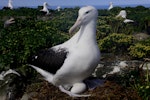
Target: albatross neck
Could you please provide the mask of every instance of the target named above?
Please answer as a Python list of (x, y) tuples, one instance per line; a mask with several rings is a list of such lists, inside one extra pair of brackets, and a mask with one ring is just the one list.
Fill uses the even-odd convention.
[(77, 42), (78, 43), (82, 42), (80, 43), (84, 42), (83, 43), (85, 42), (89, 43), (90, 42), (96, 42), (96, 20), (92, 19), (94, 20), (91, 21), (87, 24), (82, 25), (79, 31), (79, 34)]
[(47, 10), (47, 6), (45, 5), (43, 5), (43, 9), (46, 10)]

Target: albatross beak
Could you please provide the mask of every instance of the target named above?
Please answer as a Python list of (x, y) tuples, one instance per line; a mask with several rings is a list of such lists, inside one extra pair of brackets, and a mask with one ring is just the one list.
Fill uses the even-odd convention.
[(51, 7), (49, 6), (51, 5), (47, 4), (48, 7)]
[(49, 7), (49, 4), (47, 3), (44, 4), (48, 7)]
[(82, 18), (80, 17), (78, 17), (75, 23), (69, 30), (69, 34), (73, 33), (75, 30), (76, 29), (81, 26), (82, 20)]

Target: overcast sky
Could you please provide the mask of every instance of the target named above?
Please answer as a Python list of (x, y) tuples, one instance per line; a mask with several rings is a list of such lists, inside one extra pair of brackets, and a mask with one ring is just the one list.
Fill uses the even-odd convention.
[[(15, 7), (16, 5), (16, 7), (20, 6), (18, 7), (24, 6), (22, 7), (34, 6), (38, 6), (43, 4), (43, 2), (49, 2), (47, 3), (51, 6), (56, 6), (60, 5), (59, 6), (63, 5), (67, 6), (65, 5), (73, 5), (77, 6), (84, 5), (109, 5), (109, 2), (113, 2), (114, 5), (123, 5), (138, 4), (138, 5), (145, 4), (150, 4), (150, 0), (12, 0), (13, 2), (13, 6)], [(0, 0), (0, 6), (7, 6), (8, 0)]]

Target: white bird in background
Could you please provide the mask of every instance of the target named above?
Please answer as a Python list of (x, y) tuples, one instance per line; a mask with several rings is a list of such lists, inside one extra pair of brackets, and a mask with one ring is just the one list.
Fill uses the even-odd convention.
[(15, 21), (13, 17), (11, 17), (11, 18), (5, 21), (4, 24), (4, 28), (8, 27), (9, 26), (14, 23), (15, 23)]
[(10, 69), (9, 70), (5, 72), (6, 71), (2, 71), (0, 75), (0, 80), (4, 80), (4, 77), (9, 74), (15, 74), (19, 76), (20, 76), (20, 74), (14, 70)]
[(109, 10), (111, 10), (113, 7), (113, 3), (111, 1), (108, 9)]
[(129, 19), (125, 18), (127, 17), (127, 13), (126, 10), (121, 10), (117, 16), (116, 17), (116, 18), (120, 17), (124, 18), (124, 21), (122, 22), (127, 23), (134, 22), (134, 20)]
[(116, 15), (117, 19), (119, 17), (126, 18), (127, 15), (126, 10), (121, 10), (117, 16)]
[(7, 6), (3, 7), (3, 11), (4, 10), (12, 9), (11, 10), (13, 9), (12, 0), (8, 0), (8, 2)]
[(131, 23), (135, 21), (130, 19), (126, 19), (122, 22), (127, 23)]
[(8, 7), (11, 9), (13, 9), (12, 0), (9, 0), (8, 3)]
[(32, 57), (28, 60), (29, 66), (33, 67), (36, 71), (40, 73), (47, 81), (56, 86), (63, 92), (73, 97), (82, 97), (91, 96), (89, 95), (81, 95), (80, 93), (84, 92), (86, 89), (86, 85), (84, 82), (84, 80), (91, 76), (98, 64), (100, 59), (100, 51), (97, 44), (96, 37), (96, 24), (98, 13), (96, 9), (94, 7), (90, 6), (86, 6), (81, 8), (78, 13), (78, 17), (74, 25), (70, 28), (69, 33), (73, 33), (78, 27), (80, 27), (79, 31), (70, 39), (64, 43), (53, 47), (46, 50), (43, 50), (38, 53)]
[(60, 12), (61, 7), (59, 6), (56, 8), (58, 12), (59, 10)]
[(48, 8), (47, 7), (49, 6), (47, 2), (44, 2), (43, 5), (43, 9), (39, 10), (42, 12), (47, 15), (49, 15), (50, 14)]

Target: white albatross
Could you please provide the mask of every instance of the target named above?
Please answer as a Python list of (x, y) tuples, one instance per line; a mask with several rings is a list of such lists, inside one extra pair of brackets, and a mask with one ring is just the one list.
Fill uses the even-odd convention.
[(109, 10), (111, 10), (113, 7), (113, 3), (111, 1), (108, 9)]
[(8, 7), (11, 9), (13, 9), (12, 0), (9, 0), (8, 3)]
[(121, 10), (117, 16), (115, 17), (118, 18), (119, 17), (126, 18), (127, 15), (126, 10)]
[(12, 10), (13, 9), (12, 0), (8, 0), (8, 2), (7, 6), (3, 7), (3, 9), (8, 10), (6, 9), (11, 9)]
[(116, 17), (116, 18), (120, 17), (124, 18), (124, 21), (122, 22), (127, 23), (131, 23), (135, 21), (133, 20), (125, 18), (127, 17), (127, 13), (126, 10), (121, 10), (117, 16)]
[(86, 6), (81, 8), (78, 13), (78, 17), (74, 25), (70, 28), (69, 33), (73, 33), (76, 28), (77, 30), (77, 27), (80, 27), (79, 31), (70, 39), (64, 43), (53, 47), (46, 50), (43, 50), (38, 53), (32, 57), (28, 60), (30, 66), (32, 67), (38, 72), (50, 83), (58, 87), (63, 92), (73, 97), (82, 97), (91, 96), (89, 95), (85, 95), (79, 94), (86, 90), (86, 85), (83, 81), (90, 76), (98, 65), (100, 58), (100, 51), (97, 44), (96, 37), (96, 24), (98, 13), (96, 9), (94, 7), (90, 6)]
[(56, 10), (59, 12), (61, 8), (60, 6), (57, 6)]
[(133, 23), (135, 21), (130, 19), (126, 19), (122, 22), (127, 23)]
[(49, 15), (50, 14), (48, 9), (47, 6), (49, 6), (47, 2), (44, 2), (43, 5), (43, 9), (39, 10), (42, 12), (47, 15)]

